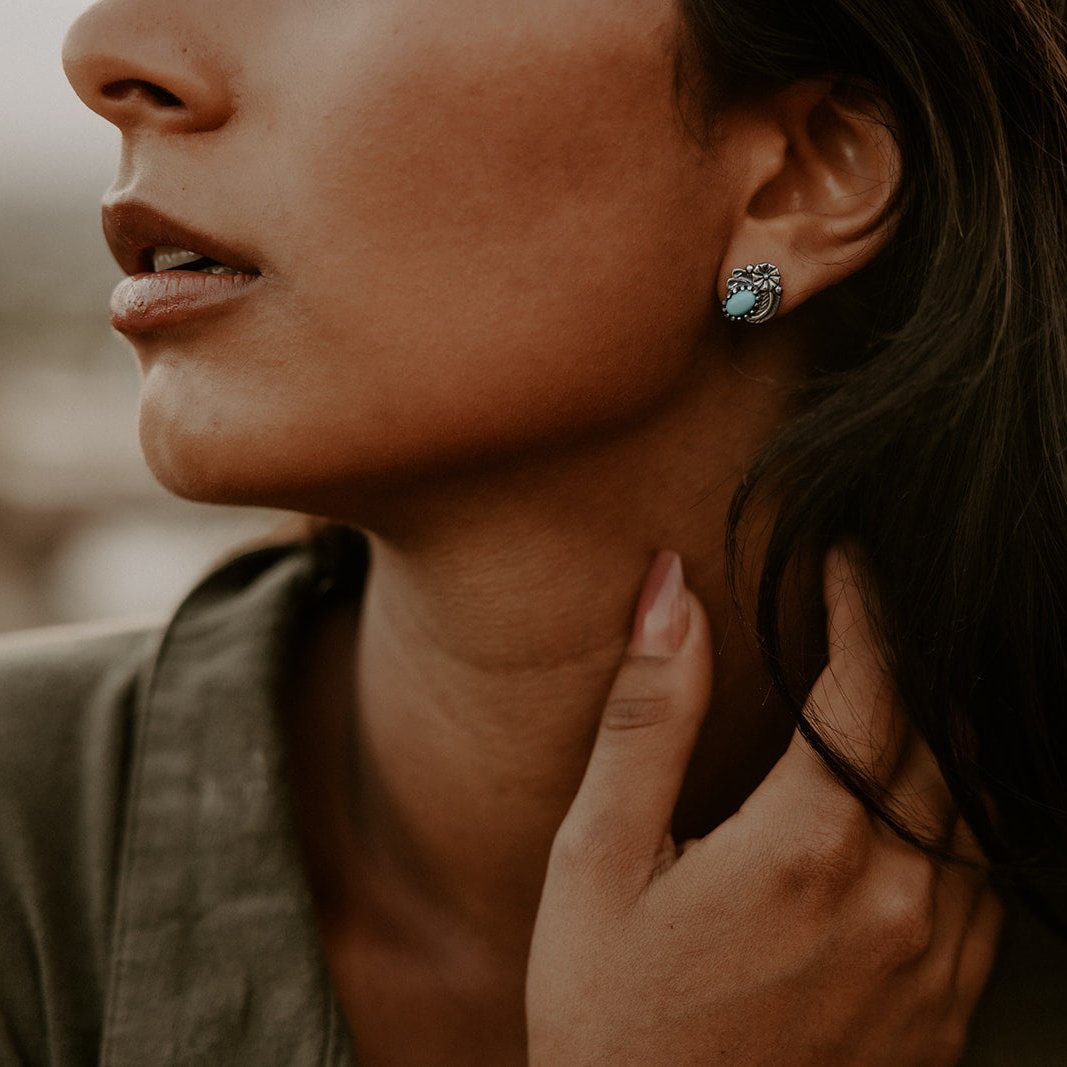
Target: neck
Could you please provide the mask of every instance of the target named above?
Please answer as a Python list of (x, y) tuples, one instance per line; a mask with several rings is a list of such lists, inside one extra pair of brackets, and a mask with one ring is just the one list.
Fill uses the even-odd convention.
[[(624, 436), (462, 486), (420, 503), (418, 530), (371, 535), (371, 567), (361, 609), (354, 655), (357, 765), (322, 781), (346, 774), (349, 797), (355, 788), (355, 835), (362, 873), (354, 881), (383, 887), (370, 895), (395, 902), (407, 891), (524, 960), (552, 839), (580, 783), (606, 697), (623, 652), (639, 586), (657, 548), (681, 552), (690, 586), (709, 610), (716, 645), (715, 696), (676, 815), (676, 831), (682, 838), (706, 833), (735, 809), (766, 772), (786, 743), (792, 720), (772, 696), (747, 622), (741, 619), (724, 577), (723, 534), (729, 502), (748, 458), (749, 443), (729, 425), (708, 428), (698, 440), (691, 431), (699, 423), (683, 404)], [(737, 400), (750, 434), (770, 431), (750, 424), (756, 404)], [(739, 379), (738, 389), (758, 388), (751, 379)]]

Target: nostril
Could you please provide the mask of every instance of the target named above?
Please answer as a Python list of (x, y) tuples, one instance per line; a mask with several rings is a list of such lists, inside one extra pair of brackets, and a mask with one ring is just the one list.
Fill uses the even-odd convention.
[(184, 107), (184, 103), (181, 99), (158, 84), (143, 80), (131, 79), (126, 79), (118, 81), (111, 82), (102, 87), (101, 92), (103, 96), (110, 100), (123, 101), (140, 96), (146, 96), (159, 106), (167, 108), (175, 108)]

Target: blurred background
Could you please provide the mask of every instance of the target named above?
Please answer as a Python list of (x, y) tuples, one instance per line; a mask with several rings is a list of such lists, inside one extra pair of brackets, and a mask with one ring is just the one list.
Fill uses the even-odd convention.
[(99, 199), (111, 180), (118, 154), (118, 133), (79, 102), (64, 79), (59, 58), (65, 28), (89, 5), (88, 0), (0, 0), (0, 630), (170, 610), (213, 560), (277, 523), (277, 514), (200, 506), (173, 499), (153, 481), (141, 458), (136, 436), (137, 364), (130, 348), (108, 325), (108, 295), (120, 276), (99, 233)]

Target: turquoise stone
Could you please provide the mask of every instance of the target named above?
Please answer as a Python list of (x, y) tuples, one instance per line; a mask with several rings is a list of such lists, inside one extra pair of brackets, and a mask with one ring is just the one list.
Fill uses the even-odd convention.
[(756, 294), (749, 290), (741, 290), (730, 296), (725, 303), (725, 310), (730, 316), (741, 317), (751, 311), (757, 302)]

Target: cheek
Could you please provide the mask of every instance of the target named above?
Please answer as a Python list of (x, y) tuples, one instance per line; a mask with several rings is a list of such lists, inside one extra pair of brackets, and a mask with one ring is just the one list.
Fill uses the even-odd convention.
[[(681, 132), (672, 94), (673, 67), (666, 46), (604, 34), (561, 50), (558, 43), (522, 37), (508, 50), (497, 41), (467, 46), (436, 30), (422, 46), (368, 22), (357, 54), (304, 84), (306, 94), (281, 99), (271, 117), (271, 143), (287, 146), (257, 185), (289, 264), (273, 283), (270, 317), (212, 336), (212, 347), (232, 357), (202, 360), (198, 373), (146, 382), (142, 431), (156, 474), (186, 495), (233, 495), (306, 508), (307, 490), (484, 462), (486, 456), (541, 449), (637, 419), (683, 381), (712, 311), (722, 223), (707, 207), (710, 175)], [(198, 424), (182, 416), (191, 403), (201, 413)], [(174, 483), (191, 473), (197, 488)], [(210, 492), (211, 478), (229, 489)]]
[(395, 412), (394, 433), (439, 432), (441, 448), (500, 447), (510, 441), (627, 418), (671, 384), (694, 346), (712, 303), (717, 237), (703, 210), (705, 174), (679, 133), (671, 95), (671, 70), (662, 56), (628, 56), (559, 71), (504, 55), (498, 67), (453, 66), (365, 70), (333, 126), (312, 131), (293, 164), (301, 161), (320, 267), (299, 280), (293, 299), (308, 337), (342, 358), (328, 363), (336, 385), (380, 413)]

